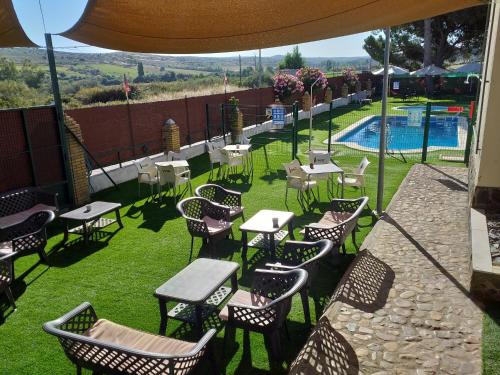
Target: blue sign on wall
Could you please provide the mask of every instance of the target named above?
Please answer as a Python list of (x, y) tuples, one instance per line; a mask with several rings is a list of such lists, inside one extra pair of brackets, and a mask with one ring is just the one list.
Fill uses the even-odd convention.
[(276, 107), (272, 108), (272, 119), (273, 125), (285, 125), (285, 121), (286, 111), (284, 107)]

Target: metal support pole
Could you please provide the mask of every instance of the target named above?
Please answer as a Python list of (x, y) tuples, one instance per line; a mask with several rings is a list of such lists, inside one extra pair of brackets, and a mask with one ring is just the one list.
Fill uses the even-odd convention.
[(389, 77), (388, 72), (389, 68), (390, 48), (390, 28), (385, 28), (385, 40), (384, 63), (383, 91), (382, 94), (382, 108), (380, 128), (379, 156), (378, 173), (377, 203), (376, 211), (379, 216), (381, 216), (383, 212), (384, 175), (385, 163), (386, 141), (387, 108), (388, 91)]
[(227, 144), (226, 141), (225, 123), (225, 113), (224, 104), (221, 104), (221, 110), (220, 108), (221, 116), (221, 129), (223, 137), (224, 142), (225, 146)]
[(432, 106), (431, 102), (427, 102), (426, 109), (425, 121), (424, 126), (423, 142), (422, 149), (422, 153), (421, 162), (424, 163), (426, 162), (428, 145), (430, 123), (430, 121)]
[(331, 152), (331, 147), (332, 129), (333, 111), (333, 103), (334, 102), (330, 101), (329, 108), (329, 117), (328, 136), (328, 152), (329, 156)]
[(69, 162), (68, 149), (65, 134), (65, 128), (64, 115), (60, 93), (53, 47), (51, 34), (47, 33), (45, 35), (47, 54), (53, 94), (57, 120), (62, 154), (63, 162), (67, 183), (69, 201), (74, 205), (74, 195), (72, 175)]
[(299, 102), (295, 101), (292, 108), (293, 119), (292, 136), (292, 160), (295, 159), (298, 153), (298, 103)]
[(209, 105), (207, 102), (205, 107), (206, 117), (206, 140), (209, 141), (210, 139), (210, 130), (209, 113)]

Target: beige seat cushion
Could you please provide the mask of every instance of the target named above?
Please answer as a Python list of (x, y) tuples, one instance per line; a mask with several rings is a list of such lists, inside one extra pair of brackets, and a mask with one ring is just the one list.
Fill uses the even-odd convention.
[(352, 215), (353, 214), (347, 212), (343, 212), (327, 211), (320, 220), (319, 223), (320, 225), (331, 226), (339, 224), (346, 220), (348, 220)]
[[(265, 306), (272, 302), (272, 299), (245, 291), (241, 290), (237, 290), (237, 291), (231, 298), (228, 302), (228, 304), (240, 304), (248, 306)], [(228, 320), (228, 308), (226, 304), (219, 314), (219, 318), (226, 321)]]
[(230, 228), (232, 224), (224, 221), (220, 221), (207, 216), (204, 216), (202, 220), (207, 224), (208, 230), (211, 235), (214, 235), (222, 232)]
[(132, 349), (155, 353), (177, 355), (182, 354), (186, 354), (192, 350), (196, 345), (196, 343), (187, 342), (167, 337), (152, 334), (133, 329), (113, 322), (105, 319), (99, 319), (85, 334), (89, 337), (107, 343), (120, 345)]
[(30, 208), (30, 209), (19, 212), (8, 216), (0, 217), (0, 228), (6, 228), (20, 223), (27, 219), (30, 216), (35, 213), (45, 210), (56, 211), (56, 207), (43, 204), (37, 204)]

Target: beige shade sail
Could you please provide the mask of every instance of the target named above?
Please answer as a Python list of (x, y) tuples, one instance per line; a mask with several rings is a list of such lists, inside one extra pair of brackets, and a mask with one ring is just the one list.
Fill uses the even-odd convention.
[(486, 3), (482, 0), (278, 0), (89, 0), (83, 15), (75, 26), (60, 35), (88, 44), (117, 50), (156, 53), (199, 53), (236, 51), (271, 47), (312, 41), (352, 34), (405, 23), (477, 5)]
[(11, 1), (12, 0), (0, 0), (0, 48), (15, 47), (35, 47), (36, 45), (26, 35), (19, 22)]

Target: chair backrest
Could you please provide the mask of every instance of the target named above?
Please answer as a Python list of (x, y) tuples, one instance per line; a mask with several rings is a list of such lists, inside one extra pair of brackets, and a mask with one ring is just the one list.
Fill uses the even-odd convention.
[(315, 164), (327, 164), (331, 163), (331, 156), (329, 153), (321, 152), (315, 152), (314, 150), (310, 150), (312, 151), (309, 151), (309, 162)]
[(208, 141), (206, 143), (207, 151), (213, 151), (215, 148), (214, 144), (212, 142)]
[(305, 269), (309, 272), (309, 268), (305, 268), (311, 263), (316, 262), (332, 251), (333, 245), (332, 241), (325, 239), (313, 242), (299, 241), (286, 241), (283, 253), (282, 265), (296, 266)]
[(1, 234), (1, 240), (10, 241), (28, 234), (38, 234), (35, 236), (28, 236), (23, 242), (21, 247), (28, 249), (43, 245), (46, 240), (46, 234), (45, 229), (47, 225), (55, 219), (55, 215), (54, 212), (47, 210), (42, 210), (31, 215), (22, 222), (4, 229)]
[(213, 150), (208, 151), (210, 161), (213, 163), (219, 162), (222, 160), (222, 156), (221, 149), (214, 147)]
[(296, 158), (289, 163), (282, 164), (286, 172), (287, 176), (294, 177), (303, 177), (303, 172), (300, 163)]
[(358, 167), (357, 167), (355, 172), (358, 174), (364, 175), (364, 173), (367, 167), (370, 163), (370, 162), (365, 155), (361, 161)]
[(45, 332), (57, 337), (67, 357), (78, 366), (91, 370), (95, 373), (111, 373), (115, 374), (130, 373), (131, 369), (137, 374), (161, 374), (184, 375), (191, 372), (207, 352), (207, 345), (217, 332), (213, 329), (208, 330), (190, 352), (180, 352), (168, 354), (151, 352), (128, 347), (124, 344), (113, 343), (86, 336), (84, 333), (92, 329), (98, 320), (96, 313), (90, 303), (86, 302), (56, 320), (47, 322), (42, 326)]
[(145, 159), (133, 161), (136, 166), (139, 173), (148, 173), (154, 175), (152, 176), (156, 176), (156, 167), (152, 160), (148, 157), (143, 158)]
[(201, 197), (190, 197), (183, 200), (177, 204), (177, 209), (185, 219), (194, 219), (201, 220), (205, 215), (205, 211), (204, 207), (208, 201), (210, 203), (207, 199)]
[(167, 161), (173, 161), (180, 160), (184, 160), (184, 157), (182, 153), (177, 153), (173, 151), (169, 151), (167, 155)]
[(176, 182), (175, 168), (171, 165), (167, 165), (165, 166), (158, 166), (158, 173), (159, 181), (160, 185), (164, 185), (166, 183), (175, 184)]
[(241, 138), (241, 144), (249, 145), (251, 143), (250, 140), (250, 139), (243, 135)]

